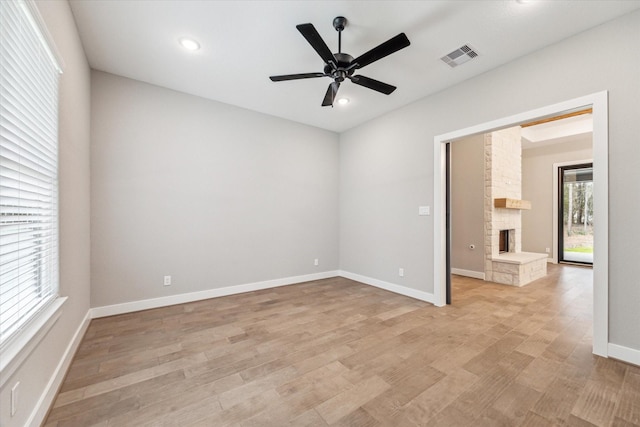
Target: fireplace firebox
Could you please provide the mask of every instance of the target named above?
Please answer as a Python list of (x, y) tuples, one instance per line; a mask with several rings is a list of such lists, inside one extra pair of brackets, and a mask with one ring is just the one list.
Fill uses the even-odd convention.
[(510, 251), (509, 239), (510, 237), (510, 230), (500, 230), (499, 235), (499, 253), (506, 253)]

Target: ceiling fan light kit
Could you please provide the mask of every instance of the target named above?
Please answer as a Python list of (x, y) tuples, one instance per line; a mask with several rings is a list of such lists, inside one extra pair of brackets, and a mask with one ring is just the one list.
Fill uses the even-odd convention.
[(401, 33), (368, 51), (356, 58), (341, 51), (341, 34), (347, 24), (347, 18), (338, 15), (333, 21), (333, 25), (338, 34), (338, 53), (332, 53), (313, 25), (309, 23), (297, 25), (298, 30), (323, 60), (325, 65), (322, 72), (296, 74), (272, 76), (270, 78), (273, 82), (322, 77), (330, 77), (334, 81), (329, 85), (321, 106), (333, 106), (340, 84), (347, 79), (356, 84), (387, 95), (392, 94), (396, 87), (362, 75), (354, 75), (355, 71), (364, 67), (410, 45), (408, 38), (405, 34)]

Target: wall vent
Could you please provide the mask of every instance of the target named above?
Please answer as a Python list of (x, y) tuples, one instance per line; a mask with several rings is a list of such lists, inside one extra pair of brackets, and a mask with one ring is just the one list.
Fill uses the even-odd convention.
[(467, 43), (461, 47), (451, 52), (445, 56), (440, 59), (447, 64), (452, 68), (462, 64), (478, 56), (478, 55)]

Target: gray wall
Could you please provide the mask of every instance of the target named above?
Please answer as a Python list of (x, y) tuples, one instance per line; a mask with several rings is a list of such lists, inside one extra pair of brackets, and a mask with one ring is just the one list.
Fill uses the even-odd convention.
[[(609, 91), (609, 239), (610, 261), (609, 266), (610, 342), (640, 350), (640, 288), (637, 284), (640, 268), (637, 258), (637, 243), (640, 239), (640, 225), (636, 217), (640, 209), (640, 146), (637, 142), (640, 126), (637, 116), (640, 109), (640, 55), (628, 55), (637, 50), (636, 41), (640, 39), (640, 12), (635, 12), (585, 32), (383, 116), (344, 133), (340, 136), (341, 191), (340, 198), (341, 266), (343, 270), (427, 292), (433, 292), (433, 217), (417, 217), (418, 204), (433, 204), (433, 145), (435, 136), (604, 90)], [(397, 275), (398, 266), (405, 267), (405, 277), (401, 280)]]
[(532, 210), (522, 210), (522, 251), (544, 253), (547, 248), (553, 248), (553, 164), (558, 163), (578, 160), (591, 159), (593, 155), (592, 142), (592, 136), (590, 133), (563, 138), (561, 143), (523, 150), (522, 161), (522, 177), (523, 199), (532, 201)]
[[(59, 90), (59, 169), (60, 251), (60, 294), (69, 298), (63, 307), (61, 316), (44, 338), (0, 391), (0, 424), (4, 427), (23, 426), (38, 407), (38, 401), (43, 398), (48, 384), (74, 335), (82, 323), (89, 309), (89, 256), (90, 250), (89, 199), (90, 79), (89, 68), (80, 43), (70, 9), (66, 1), (48, 1), (36, 2), (45, 23), (62, 58), (64, 67)], [(9, 407), (11, 386), (20, 381), (17, 415), (10, 417)]]
[[(485, 173), (484, 135), (480, 134), (458, 140), (451, 144), (451, 231), (452, 235), (451, 246), (451, 265), (453, 269), (460, 269), (484, 274), (485, 249), (484, 232), (484, 207)], [(475, 249), (471, 250), (468, 246), (475, 245)]]
[[(330, 132), (101, 72), (92, 71), (91, 284), (91, 304), (95, 307), (334, 270), (338, 269), (338, 135)], [(172, 275), (172, 286), (163, 286), (163, 275)], [(317, 257), (321, 265), (313, 266)]]

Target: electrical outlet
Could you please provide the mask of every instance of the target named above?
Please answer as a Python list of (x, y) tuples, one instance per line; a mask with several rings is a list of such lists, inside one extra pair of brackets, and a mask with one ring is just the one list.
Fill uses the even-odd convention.
[(545, 249), (546, 253), (550, 253), (550, 248), (547, 248)]
[(314, 265), (317, 266), (319, 265), (319, 259), (315, 258), (317, 259), (314, 259)]
[(16, 383), (11, 389), (10, 415), (13, 417), (14, 416), (17, 410), (18, 402), (18, 388), (20, 384), (20, 382), (16, 382)]
[(404, 277), (404, 270), (403, 268), (399, 268), (399, 272), (398, 273), (400, 277)]
[(171, 276), (164, 276), (164, 286), (170, 286), (172, 282), (171, 280)]

